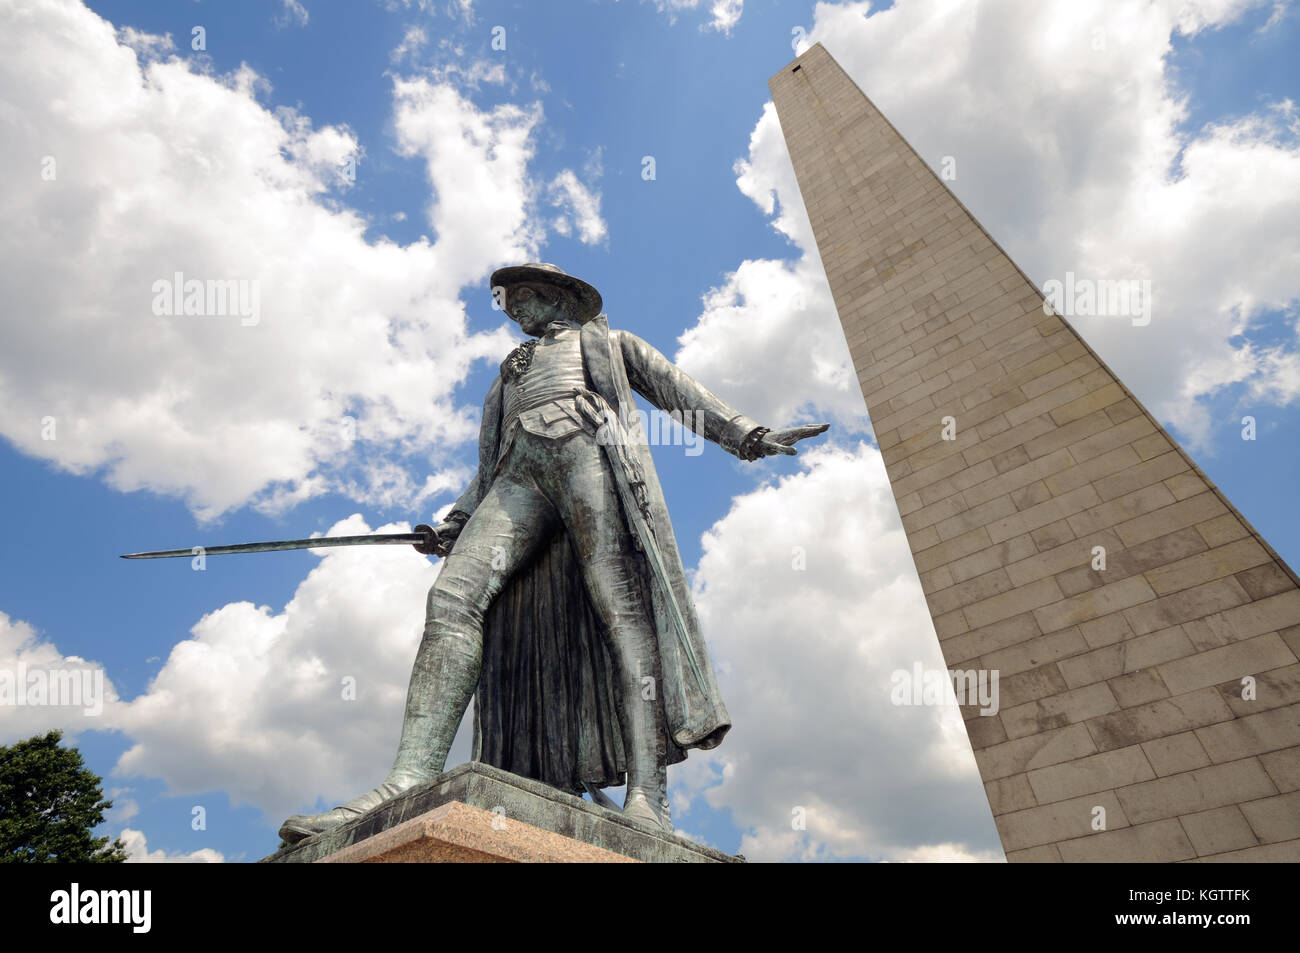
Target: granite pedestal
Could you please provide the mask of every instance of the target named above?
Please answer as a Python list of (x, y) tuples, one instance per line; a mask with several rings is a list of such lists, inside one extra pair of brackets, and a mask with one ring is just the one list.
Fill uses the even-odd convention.
[(617, 813), (539, 782), (472, 761), (447, 772), (431, 782), (411, 790), (347, 824), (289, 847), (261, 860), (265, 863), (352, 862), (603, 862), (736, 863), (744, 860), (677, 836), (657, 834), (627, 820)]

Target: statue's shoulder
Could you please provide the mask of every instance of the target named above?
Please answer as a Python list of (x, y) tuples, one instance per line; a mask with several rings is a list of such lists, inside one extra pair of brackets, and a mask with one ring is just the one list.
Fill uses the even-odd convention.
[(602, 337), (615, 349), (621, 348), (624, 332), (620, 329), (610, 328), (608, 321), (608, 315), (603, 312), (583, 323), (581, 331), (581, 337), (584, 342), (599, 342)]
[(620, 328), (608, 328), (608, 334), (611, 344), (617, 349), (621, 349), (628, 345), (638, 345), (644, 343), (642, 339), (633, 332)]

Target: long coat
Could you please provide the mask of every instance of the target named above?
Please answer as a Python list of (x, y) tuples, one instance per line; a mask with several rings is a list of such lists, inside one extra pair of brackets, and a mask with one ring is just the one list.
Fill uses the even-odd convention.
[[(566, 534), (562, 529), (527, 566), (521, 567), (495, 601), (485, 618), (483, 664), (475, 700), (474, 759), (571, 791), (582, 792), (584, 782), (600, 787), (623, 784), (626, 765), (615, 702), (615, 682), (602, 627), (585, 591), (579, 566)], [(641, 438), (626, 447), (645, 490), (650, 525), (662, 559), (663, 575), (656, 573), (642, 552), (628, 554), (638, 564), (645, 604), (652, 606), (662, 673), (661, 683), (653, 687), (662, 703), (669, 741), (668, 763), (684, 760), (686, 748), (715, 748), (731, 726), (719, 692), (648, 445)], [(684, 373), (646, 342), (630, 332), (610, 329), (604, 313), (584, 324), (579, 338), (588, 385), (635, 428), (634, 390), (659, 409), (689, 423), (702, 436), (738, 456), (745, 438), (758, 426)], [(484, 402), (477, 473), (452, 510), (471, 516), (490, 486), (500, 449), (504, 384), (498, 375)], [(704, 681), (702, 690), (681, 649), (663, 592), (671, 586)], [(605, 446), (610, 467), (619, 465), (609, 445)]]

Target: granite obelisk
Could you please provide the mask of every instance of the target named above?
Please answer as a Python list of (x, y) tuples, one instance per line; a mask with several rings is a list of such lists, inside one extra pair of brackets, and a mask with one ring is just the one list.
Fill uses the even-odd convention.
[(948, 668), (1000, 672), (1000, 711), (990, 718), (967, 706), (962, 713), (1007, 856), (1012, 861), (1300, 860), (1300, 580), (1066, 322), (1043, 304), (1045, 298), (818, 43), (771, 78), (770, 89)]

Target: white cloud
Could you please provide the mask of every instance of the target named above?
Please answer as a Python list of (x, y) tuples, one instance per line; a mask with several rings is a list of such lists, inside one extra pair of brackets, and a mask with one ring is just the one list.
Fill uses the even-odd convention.
[(474, 23), (473, 9), (474, 0), (376, 0), (387, 13), (405, 13), (413, 10), (419, 13), (433, 15), (440, 13), (452, 19), (457, 19), (470, 26)]
[(204, 848), (186, 853), (169, 853), (161, 849), (149, 851), (145, 834), (138, 830), (124, 828), (119, 836), (127, 853), (127, 863), (224, 863), (224, 856), (219, 852), (210, 848)]
[[(728, 810), (744, 835), (740, 851), (752, 860), (911, 859), (1001, 859), (992, 820), (957, 707), (901, 707), (890, 704), (891, 674), (919, 662), (929, 671), (944, 667), (879, 453), (862, 443), (852, 450), (827, 444), (802, 451), (803, 470), (733, 500), (730, 512), (703, 537), (703, 554), (694, 578), (695, 598), (734, 727), (718, 750), (693, 754), (670, 774), (683, 823), (690, 824), (690, 801), (700, 796), (714, 808)], [(798, 810), (806, 820), (805, 832), (792, 828)]]
[(1277, 26), (1286, 16), (1289, 11), (1288, 4), (1290, 0), (1273, 0), (1273, 5), (1272, 12), (1268, 20), (1256, 30), (1257, 33), (1265, 33)]
[(417, 56), (421, 48), (425, 46), (428, 40), (427, 33), (419, 26), (409, 26), (406, 31), (401, 42), (390, 54), (390, 58), (395, 64), (409, 56), (413, 59)]
[(1005, 862), (1005, 856), (1002, 851), (980, 851), (972, 853), (960, 845), (952, 844), (926, 845), (911, 851), (900, 852), (895, 862), (916, 863), (974, 863)]
[[(434, 0), (379, 0), (386, 11), (392, 13), (414, 9), (424, 12), (434, 8)], [(453, 11), (457, 8), (467, 11), (472, 8), (472, 0), (452, 0), (453, 6), (448, 8)]]
[(674, 362), (744, 412), (772, 428), (825, 416), (848, 432), (863, 432), (868, 426), (864, 404), (825, 280), (817, 260), (806, 258), (794, 264), (771, 260), (744, 261), (727, 280), (704, 297), (704, 311), (696, 325), (681, 336)]
[(583, 184), (571, 169), (564, 169), (551, 182), (548, 189), (552, 205), (561, 211), (560, 217), (556, 219), (553, 226), (559, 233), (568, 236), (576, 226), (579, 239), (585, 244), (596, 244), (604, 241), (608, 233), (606, 224), (600, 214), (601, 197), (600, 193)]
[[(712, 0), (709, 4), (709, 12), (713, 17), (706, 27), (729, 35), (732, 29), (739, 21), (743, 12), (744, 0)], [(675, 23), (679, 12), (687, 10), (694, 10), (709, 0), (654, 0), (656, 7), (660, 12), (668, 15), (670, 23)]]
[(715, 0), (711, 7), (713, 18), (709, 26), (713, 29), (729, 35), (732, 29), (739, 21), (743, 12), (744, 0)]
[(139, 803), (133, 798), (124, 796), (131, 792), (132, 788), (119, 787), (107, 790), (107, 797), (113, 802), (113, 807), (105, 811), (105, 822), (108, 826), (113, 827), (124, 824), (139, 815)]
[(284, 28), (290, 26), (306, 26), (309, 21), (309, 13), (305, 6), (298, 0), (282, 0), (282, 12), (274, 18), (275, 25), (279, 28)]
[(391, 461), (375, 459), (362, 463), (361, 470), (364, 480), (360, 481), (350, 480), (343, 483), (342, 490), (349, 499), (383, 508), (406, 507), (418, 508), (445, 492), (458, 496), (474, 474), (468, 467), (454, 467), (428, 475), (423, 482), (417, 485), (408, 468)]
[(141, 31), (129, 26), (124, 26), (117, 31), (117, 39), (123, 45), (135, 50), (142, 60), (160, 58), (167, 54), (174, 53), (176, 49), (172, 34), (159, 35), (151, 34)]
[[(504, 85), (508, 79), (504, 63), (500, 60), (484, 59), (469, 60), (468, 65), (462, 61), (465, 55), (463, 47), (451, 47), (449, 39), (445, 38), (438, 44), (442, 50), (456, 59), (426, 68), (423, 72), (423, 76), (445, 83), (454, 83), (463, 89), (478, 90), (482, 84)], [(518, 84), (512, 84), (512, 93), (514, 88)]]
[(532, 184), (525, 173), (534, 153), (532, 134), (542, 115), (540, 104), (526, 108), (504, 103), (487, 112), (478, 111), (451, 85), (416, 77), (394, 80), (396, 105), (394, 122), (402, 155), (422, 157), (434, 195), (427, 217), (438, 235), (436, 266), (441, 279), (460, 287), (486, 276), (483, 263), (529, 260), (545, 237), (545, 230), (530, 216)]
[[(410, 468), (410, 487), (447, 486), (455, 474), (429, 470), (422, 461), (475, 436), (478, 401), (461, 406), (452, 394), (475, 360), (500, 358), (515, 344), (509, 330), (469, 333), (461, 295), (502, 263), (535, 259), (545, 229), (530, 217), (541, 188), (527, 173), (540, 107), (479, 109), (446, 80), (394, 79), (396, 145), (403, 155), (423, 161), (434, 193), (426, 211), (436, 239), (403, 246), (365, 239), (366, 220), (337, 201), (343, 163), (365, 151), (346, 127), (313, 128), (307, 117), (258, 102), (266, 82), (246, 68), (224, 78), (198, 74), (181, 58), (143, 63), (110, 24), (82, 6), (43, 5), (17, 15), (13, 6), (0, 7), (0, 116), (13, 117), (0, 158), (0, 214), (13, 226), (0, 233), (0, 292), (7, 314), (5, 348), (0, 353), (0, 432), (21, 450), (79, 474), (99, 473), (119, 491), (145, 489), (181, 497), (204, 520), (249, 503), (271, 510), (354, 483), (356, 461), (379, 457)], [(240, 279), (259, 282), (260, 321), (245, 327), (240, 317), (155, 316), (153, 284), (179, 273), (201, 280)], [(57, 439), (41, 438), (51, 417)]]

